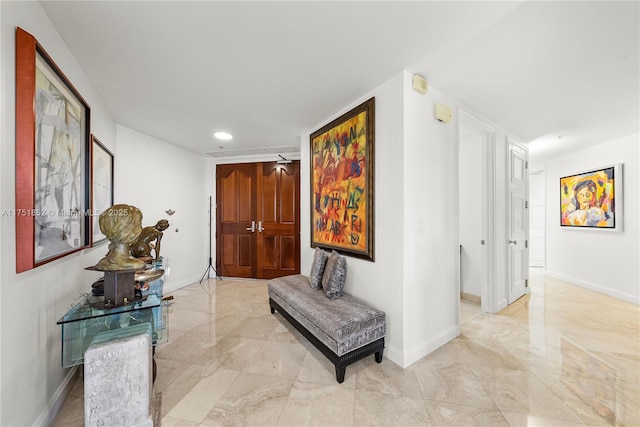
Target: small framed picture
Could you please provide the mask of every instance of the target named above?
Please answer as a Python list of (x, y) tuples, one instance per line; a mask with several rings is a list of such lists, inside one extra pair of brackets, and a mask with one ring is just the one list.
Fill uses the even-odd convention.
[(101, 232), (98, 221), (100, 214), (113, 205), (114, 199), (114, 192), (113, 188), (114, 178), (114, 156), (93, 134), (91, 137), (92, 141), (91, 156), (92, 160), (91, 169), (91, 178), (92, 182), (91, 189), (92, 219), (92, 247), (107, 241), (106, 236)]

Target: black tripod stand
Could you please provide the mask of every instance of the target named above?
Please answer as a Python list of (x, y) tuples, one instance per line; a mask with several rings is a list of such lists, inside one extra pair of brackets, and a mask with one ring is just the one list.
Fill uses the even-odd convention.
[(202, 277), (199, 283), (203, 283), (202, 282), (206, 276), (207, 278), (211, 270), (216, 273), (216, 277), (222, 280), (222, 277), (218, 274), (217, 270), (213, 267), (212, 260), (212, 246), (211, 242), (212, 232), (212, 218), (211, 213), (212, 199), (211, 195), (209, 198), (209, 264)]

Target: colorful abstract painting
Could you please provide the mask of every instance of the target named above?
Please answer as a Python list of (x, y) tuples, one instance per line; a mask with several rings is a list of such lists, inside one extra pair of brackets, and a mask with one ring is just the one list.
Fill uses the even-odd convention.
[(311, 246), (332, 249), (373, 261), (374, 257), (373, 201), (374, 169), (374, 117), (375, 99), (372, 98), (312, 134), (310, 138), (311, 146)]
[(560, 191), (561, 225), (573, 227), (609, 228), (616, 228), (616, 200), (617, 194), (616, 179), (616, 168), (612, 166), (600, 169), (560, 178)]

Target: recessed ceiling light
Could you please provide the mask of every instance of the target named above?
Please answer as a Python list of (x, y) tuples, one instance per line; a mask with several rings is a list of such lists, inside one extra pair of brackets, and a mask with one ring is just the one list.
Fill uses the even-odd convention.
[(232, 135), (226, 132), (219, 131), (214, 133), (214, 137), (221, 140), (230, 140), (233, 138)]

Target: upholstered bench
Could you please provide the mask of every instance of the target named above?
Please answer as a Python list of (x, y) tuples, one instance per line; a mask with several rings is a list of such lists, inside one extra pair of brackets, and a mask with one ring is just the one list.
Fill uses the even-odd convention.
[[(334, 364), (338, 383), (344, 382), (346, 367), (367, 356), (374, 354), (376, 362), (381, 363), (383, 354), (386, 326), (385, 313), (369, 306), (362, 301), (341, 291), (332, 300), (324, 288), (314, 289), (308, 277), (303, 275), (293, 275), (269, 280), (268, 291), (270, 308), (272, 315), (276, 310), (283, 316)], [(325, 289), (330, 287), (325, 283)]]

